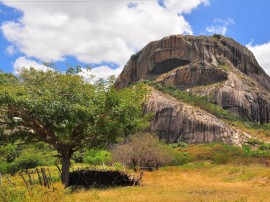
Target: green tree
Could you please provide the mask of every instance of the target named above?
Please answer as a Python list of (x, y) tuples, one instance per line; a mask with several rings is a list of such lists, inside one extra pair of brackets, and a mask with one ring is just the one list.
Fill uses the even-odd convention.
[(102, 147), (114, 142), (120, 137), (124, 137), (148, 126), (148, 116), (143, 114), (143, 104), (147, 98), (146, 87), (139, 85), (117, 91), (113, 86), (111, 80), (108, 82), (98, 82), (94, 84), (85, 81), (83, 77), (69, 72), (65, 74), (51, 70), (45, 72), (36, 70), (32, 68), (29, 70), (23, 69), (15, 80), (13, 76), (5, 76), (4, 82), (0, 83), (0, 98), (1, 116), (0, 121), (2, 137), (7, 137), (14, 140), (19, 138), (23, 141), (42, 141), (51, 145), (58, 151), (61, 157), (62, 167), (62, 181), (67, 187), (69, 184), (69, 175), (70, 159), (73, 153), (78, 150), (85, 147), (93, 148)]

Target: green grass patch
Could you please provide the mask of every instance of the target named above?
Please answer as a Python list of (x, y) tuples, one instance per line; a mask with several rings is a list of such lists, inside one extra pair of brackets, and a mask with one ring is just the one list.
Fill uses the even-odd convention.
[(221, 143), (213, 143), (211, 144), (205, 144), (189, 145), (184, 148), (182, 147), (176, 148), (176, 150), (189, 156), (189, 162), (209, 162), (215, 164), (248, 164), (255, 163), (266, 164), (270, 156), (270, 145), (265, 143), (261, 144), (256, 147), (249, 145), (244, 145), (242, 148)]

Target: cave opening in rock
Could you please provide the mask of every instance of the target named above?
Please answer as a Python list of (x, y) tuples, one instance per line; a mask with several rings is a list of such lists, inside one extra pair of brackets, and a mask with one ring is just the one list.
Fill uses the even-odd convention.
[(191, 62), (187, 60), (183, 60), (178, 58), (170, 58), (172, 59), (168, 59), (161, 62), (158, 62), (154, 67), (150, 73), (150, 74), (155, 75), (157, 75), (165, 73), (170, 71), (178, 67), (187, 65)]

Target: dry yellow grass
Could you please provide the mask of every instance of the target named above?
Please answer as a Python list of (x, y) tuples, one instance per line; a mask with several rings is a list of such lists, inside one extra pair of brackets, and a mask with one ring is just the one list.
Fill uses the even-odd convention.
[(224, 165), (214, 165), (203, 163), (205, 164), (188, 165), (177, 167), (166, 167), (154, 172), (146, 172), (143, 178), (143, 185), (139, 187), (121, 187), (102, 189), (93, 188), (88, 190), (80, 189), (72, 193), (68, 190), (65, 190), (59, 182), (54, 185), (56, 190), (53, 192), (45, 188), (39, 188), (33, 191), (28, 195), (27, 200), (32, 202), (37, 201), (55, 202), (62, 201), (66, 202), (73, 201), (77, 202), (100, 201), (134, 202), (138, 201), (157, 202), (185, 201), (189, 202), (204, 201), (236, 201), (243, 202), (270, 201), (270, 169), (257, 165), (244, 166)]
[(270, 170), (259, 166), (251, 166), (247, 167), (239, 166), (238, 167), (225, 165), (227, 166), (209, 166), (201, 168), (188, 167), (168, 167), (156, 172), (146, 172), (143, 181), (143, 186), (139, 187), (128, 187), (108, 189), (102, 190), (98, 189), (94, 189), (86, 191), (78, 191), (72, 194), (73, 200), (76, 201), (115, 201), (119, 202), (134, 201), (161, 201), (159, 202), (168, 201), (221, 201), (270, 201)]

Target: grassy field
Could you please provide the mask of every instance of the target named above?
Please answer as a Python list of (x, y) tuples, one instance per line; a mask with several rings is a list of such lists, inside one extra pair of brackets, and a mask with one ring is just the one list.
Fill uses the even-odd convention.
[[(251, 165), (247, 166), (235, 165), (215, 165), (205, 162), (203, 163), (191, 164), (175, 167), (166, 167), (162, 168), (158, 171), (150, 172), (145, 172), (143, 179), (143, 185), (138, 187), (95, 188), (87, 189), (78, 189), (72, 192), (69, 188), (65, 190), (60, 183), (54, 183), (54, 191), (38, 186), (32, 188), (30, 192), (25, 192), (25, 188), (17, 175), (11, 179), (22, 186), (13, 187), (13, 193), (9, 186), (9, 189), (12, 193), (5, 191), (2, 186), (0, 196), (14, 194), (12, 201), (30, 201), (28, 202), (41, 201), (47, 202), (54, 201), (75, 201), (80, 202), (85, 201), (115, 201), (119, 202), (134, 201), (207, 201), (257, 201), (270, 201), (270, 168), (257, 165)], [(15, 198), (15, 193), (21, 195)]]

